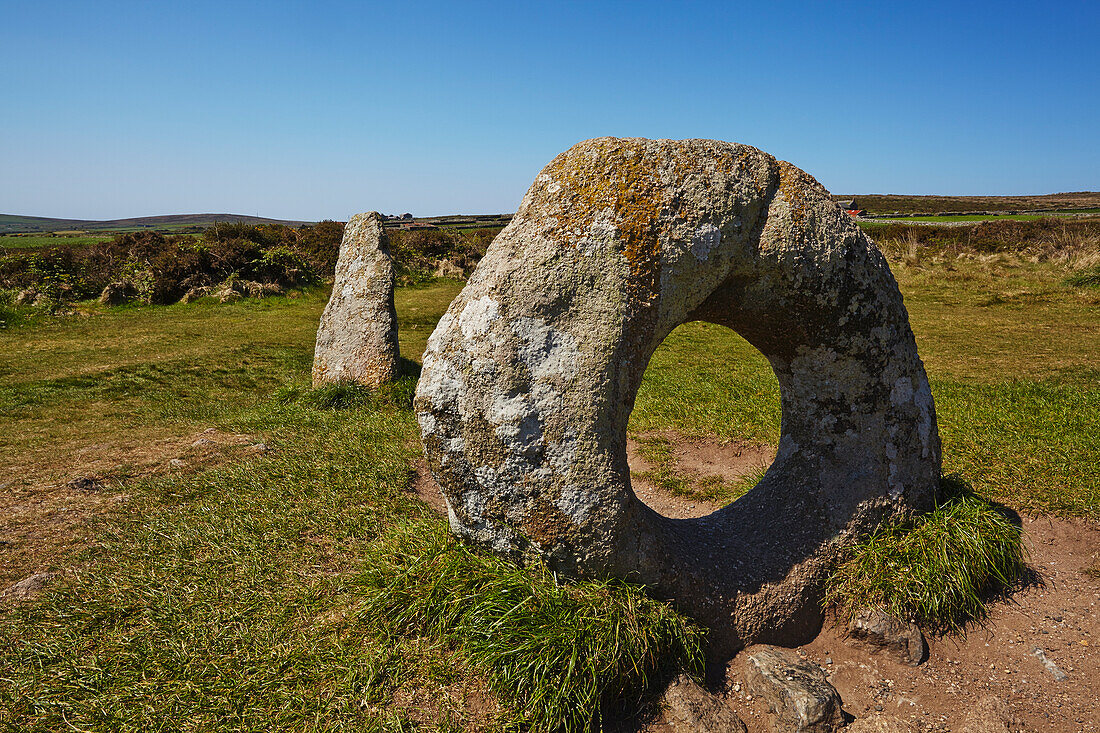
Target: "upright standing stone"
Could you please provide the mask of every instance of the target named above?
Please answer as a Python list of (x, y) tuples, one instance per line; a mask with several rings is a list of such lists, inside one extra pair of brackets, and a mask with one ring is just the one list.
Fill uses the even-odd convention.
[(380, 215), (376, 211), (353, 216), (344, 229), (331, 297), (323, 313), (318, 330), (312, 374), (314, 387), (336, 383), (355, 383), (376, 387), (394, 379), (398, 373), (399, 353), (396, 314), (394, 304), (394, 268)]

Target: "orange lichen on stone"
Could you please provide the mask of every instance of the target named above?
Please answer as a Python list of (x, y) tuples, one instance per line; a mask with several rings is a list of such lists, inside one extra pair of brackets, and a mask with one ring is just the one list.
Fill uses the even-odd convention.
[(816, 183), (808, 174), (787, 162), (777, 160), (779, 169), (779, 191), (788, 205), (792, 223), (801, 229), (805, 223), (808, 211), (808, 206), (804, 194), (806, 187)]
[[(661, 240), (668, 237), (673, 224), (696, 218), (697, 212), (683, 210), (676, 193), (689, 176), (698, 176), (706, 188), (716, 170), (735, 171), (747, 156), (747, 150), (736, 157), (728, 151), (714, 151), (713, 157), (693, 158), (677, 147), (649, 149), (642, 140), (597, 139), (577, 147), (553, 161), (544, 171), (560, 188), (556, 194), (561, 200), (557, 212), (557, 230), (568, 241), (575, 242), (584, 236), (600, 213), (609, 210), (613, 212), (617, 236), (622, 246), (622, 254), (629, 266), (636, 295), (648, 300), (656, 297), (660, 274)], [(670, 181), (660, 179), (662, 173), (669, 174)]]

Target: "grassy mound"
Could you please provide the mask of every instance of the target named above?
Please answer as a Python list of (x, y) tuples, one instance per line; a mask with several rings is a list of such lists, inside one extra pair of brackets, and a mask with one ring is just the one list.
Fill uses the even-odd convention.
[(364, 570), (364, 617), (376, 619), (378, 628), (393, 636), (424, 636), (457, 649), (464, 662), (486, 679), (491, 690), (521, 713), (524, 724), (534, 731), (585, 730), (599, 723), (602, 711), (626, 704), (635, 710), (647, 692), (661, 688), (653, 683), (683, 670), (702, 671), (702, 630), (663, 604), (650, 599), (641, 588), (620, 582), (559, 583), (546, 569), (525, 569), (498, 558), (477, 555), (447, 536), (440, 522), (423, 520), (403, 525), (372, 549), (373, 559)]
[(960, 631), (967, 621), (985, 617), (987, 602), (994, 593), (1017, 584), (1026, 569), (1021, 527), (1011, 521), (1004, 511), (976, 495), (962, 482), (948, 478), (942, 484), (944, 497), (933, 512), (884, 525), (868, 539), (851, 548), (830, 579), (826, 600), (847, 617), (865, 607), (880, 606), (898, 618), (912, 618), (933, 629)]

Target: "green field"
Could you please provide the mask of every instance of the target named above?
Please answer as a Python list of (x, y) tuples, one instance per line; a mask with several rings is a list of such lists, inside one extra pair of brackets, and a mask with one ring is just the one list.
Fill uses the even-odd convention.
[(0, 235), (0, 254), (5, 250), (23, 250), (65, 246), (76, 247), (86, 246), (97, 242), (109, 240), (113, 235), (65, 235), (61, 236), (47, 235)]
[[(80, 570), (30, 604), (0, 611), (0, 727), (24, 730), (496, 730), (581, 725), (593, 714), (646, 705), (645, 690), (675, 669), (699, 669), (700, 631), (670, 609), (621, 584), (560, 585), (551, 576), (469, 553), (446, 538), (445, 523), (410, 494), (420, 449), (409, 400), (427, 336), (462, 284), (443, 279), (422, 287), (397, 289), (397, 305), (406, 377), (377, 395), (354, 389), (309, 390), (309, 372), (317, 321), (328, 294), (316, 289), (292, 297), (108, 309), (88, 302), (57, 318), (32, 312), (0, 335), (0, 481), (10, 483), (0, 525), (15, 540), (4, 555), (3, 580), (9, 583), (37, 567)], [(898, 253), (892, 261), (932, 383), (948, 471), (986, 497), (1023, 512), (1100, 518), (1100, 288), (1066, 283), (1087, 258), (1039, 262), (1013, 255), (946, 259)], [(764, 358), (733, 331), (693, 322), (679, 327), (653, 355), (631, 418), (631, 433), (717, 437), (775, 445), (780, 419), (777, 384)], [(101, 472), (105, 486), (96, 494), (56, 490), (96, 454), (134, 455), (156, 446), (154, 469), (125, 463)], [(268, 451), (199, 460), (191, 437), (210, 427), (268, 445)], [(44, 534), (42, 518), (14, 511), (34, 498), (58, 526), (59, 537)]]
[(1004, 220), (1017, 221), (1036, 221), (1044, 218), (1055, 217), (1077, 217), (1083, 214), (1095, 214), (1100, 215), (1100, 209), (1082, 209), (1076, 210), (1053, 212), (1047, 212), (1040, 214), (971, 215), (958, 215), (944, 214), (940, 215), (892, 217), (878, 215), (873, 219), (861, 219), (860, 223), (873, 224), (880, 222), (885, 223), (927, 222), (934, 223), (950, 223), (954, 222), (969, 223)]

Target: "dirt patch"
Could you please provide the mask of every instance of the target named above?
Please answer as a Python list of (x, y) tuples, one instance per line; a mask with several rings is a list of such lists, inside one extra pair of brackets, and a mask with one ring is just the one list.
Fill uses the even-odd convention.
[(29, 466), (8, 465), (0, 476), (0, 589), (38, 572), (51, 571), (66, 553), (84, 546), (90, 541), (89, 520), (123, 507), (129, 499), (124, 487), (133, 480), (175, 472), (196, 472), (221, 463), (265, 451), (266, 447), (252, 436), (209, 429), (192, 434), (141, 442), (97, 443), (72, 449), (58, 448), (52, 462), (38, 460)]
[(416, 464), (412, 485), (412, 489), (418, 498), (442, 516), (447, 516), (447, 511), (441, 488), (432, 476), (424, 459), (420, 458)]
[(422, 727), (470, 731), (486, 731), (500, 729), (496, 722), (502, 711), (499, 701), (486, 689), (484, 683), (473, 677), (458, 683), (431, 688), (419, 687), (401, 687), (393, 692), (392, 705), (401, 711), (412, 722)]
[[(774, 461), (775, 449), (769, 446), (742, 442), (721, 441), (713, 438), (687, 438), (671, 432), (660, 432), (627, 439), (628, 464), (631, 472), (631, 484), (637, 498), (663, 516), (680, 519), (705, 516), (722, 507), (726, 502), (707, 497), (705, 487), (738, 485), (751, 477), (758, 476)], [(662, 479), (673, 475), (689, 488), (687, 495), (678, 496), (664, 488)]]
[[(1100, 678), (1100, 619), (1097, 614), (1100, 597), (1100, 580), (1087, 573), (1100, 552), (1100, 526), (1092, 522), (1041, 517), (1023, 519), (1030, 561), (1042, 582), (1015, 593), (1009, 599), (993, 604), (989, 618), (982, 625), (972, 625), (965, 635), (928, 636), (929, 660), (916, 668), (852, 645), (837, 626), (827, 626), (813, 642), (799, 649), (799, 653), (823, 667), (844, 701), (844, 709), (858, 718), (879, 714), (905, 719), (922, 731), (961, 731), (967, 715), (989, 696), (1005, 701), (1020, 725), (1011, 729), (1060, 733), (1100, 730), (1097, 682)], [(738, 658), (728, 666), (726, 682), (729, 702), (739, 713), (752, 733), (770, 731), (772, 717), (759, 700), (752, 700), (745, 691)], [(1066, 676), (1061, 680), (1043, 663), (1044, 657)]]

